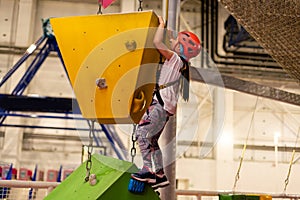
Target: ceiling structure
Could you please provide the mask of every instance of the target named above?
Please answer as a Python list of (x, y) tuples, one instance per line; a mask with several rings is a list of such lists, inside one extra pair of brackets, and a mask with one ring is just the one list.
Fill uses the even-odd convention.
[[(296, 89), (299, 85), (300, 74), (297, 68), (300, 63), (300, 58), (299, 41), (300, 30), (299, 9), (299, 1), (292, 0), (271, 2), (265, 1), (261, 2), (244, 0), (240, 1), (230, 0), (223, 0), (221, 5), (218, 0), (183, 0), (181, 3), (180, 23), (187, 25), (192, 29), (201, 31), (201, 39), (204, 49), (207, 49), (213, 61), (218, 67), (220, 73), (242, 79), (280, 88), (289, 88)], [(221, 35), (222, 31), (218, 30), (224, 22), (220, 20), (220, 7), (226, 7), (238, 22), (237, 26), (242, 25), (251, 36), (237, 43), (232, 43), (231, 38), (237, 36), (243, 31), (235, 32), (229, 32), (233, 27), (229, 26), (225, 35)], [(22, 54), (27, 48), (8, 46), (10, 47), (0, 46), (0, 53)], [(200, 24), (187, 23), (187, 15), (191, 14), (196, 15)], [(142, 1), (145, 9), (158, 9), (151, 7), (153, 2)], [(99, 0), (88, 0), (83, 3), (89, 3), (94, 4), (96, 8)], [(218, 48), (218, 43), (223, 43), (223, 49), (225, 55), (221, 54)], [(82, 3), (80, 0), (51, 0), (54, 1), (62, 1), (67, 2)], [(120, 0), (115, 0), (113, 5), (120, 6)], [(279, 15), (281, 20), (275, 20)], [(136, 0), (136, 7), (140, 1)], [(158, 4), (163, 0), (157, 0)]]
[[(181, 12), (186, 13), (191, 12), (200, 16), (200, 24), (191, 28), (199, 27), (201, 31), (201, 40), (203, 43), (203, 48), (207, 50), (213, 61), (217, 66), (219, 71), (226, 80), (226, 88), (233, 88), (237, 91), (260, 95), (263, 90), (270, 86), (278, 88), (288, 85), (288, 87), (295, 88), (299, 86), (297, 80), (300, 80), (299, 70), (296, 65), (299, 65), (300, 54), (299, 47), (295, 44), (299, 43), (299, 27), (299, 8), (299, 4), (291, 0), (283, 3), (266, 3), (268, 2), (257, 3), (245, 0), (243, 1), (223, 0), (221, 6), (218, 0), (187, 0), (181, 2)], [(219, 35), (219, 23), (224, 23), (224, 27), (227, 21), (220, 21), (219, 6), (229, 9), (230, 13), (237, 21), (236, 25), (242, 24), (248, 34), (247, 38), (235, 43), (230, 40), (232, 37), (238, 37), (241, 31), (233, 32), (226, 32), (225, 36)], [(8, 53), (19, 54), (25, 51), (25, 48), (15, 48), (0, 50)], [(269, 19), (271, 16), (275, 18), (281, 14), (285, 20), (280, 20), (280, 24)], [(223, 50), (227, 53), (221, 56), (218, 48), (218, 43), (223, 43)], [(278, 89), (276, 94), (270, 93), (268, 98), (279, 99), (278, 94), (282, 92)], [(238, 79), (243, 83), (243, 87), (235, 87)], [(98, 1), (90, 0), (86, 2), (97, 5)], [(290, 93), (284, 93), (285, 97), (282, 99), (295, 98), (287, 95)], [(75, 0), (63, 0), (76, 3), (81, 1)], [(258, 9), (258, 15), (251, 15), (246, 13), (255, 13)], [(147, 2), (143, 2), (144, 6), (151, 9), (147, 4)], [(117, 0), (113, 3), (119, 5), (121, 3)], [(196, 5), (201, 7), (196, 9), (191, 9)], [(231, 24), (227, 30), (235, 28)], [(249, 88), (255, 84), (256, 90)], [(200, 81), (199, 77), (195, 76), (194, 79)], [(181, 19), (184, 20), (184, 15), (181, 15)], [(277, 9), (276, 13), (271, 9)], [(260, 85), (253, 83), (257, 81)], [(291, 12), (287, 12), (290, 7)], [(219, 40), (223, 37), (223, 41)], [(233, 77), (232, 81), (229, 77)], [(250, 81), (248, 85), (246, 81)], [(296, 94), (296, 102), (298, 97)], [(202, 66), (195, 66), (202, 68)]]

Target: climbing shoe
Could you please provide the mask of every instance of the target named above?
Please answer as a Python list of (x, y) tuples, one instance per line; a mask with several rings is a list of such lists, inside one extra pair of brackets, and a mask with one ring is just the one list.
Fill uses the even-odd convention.
[(141, 170), (136, 173), (131, 174), (131, 177), (136, 180), (143, 182), (154, 183), (156, 183), (156, 176), (148, 167), (144, 166)]

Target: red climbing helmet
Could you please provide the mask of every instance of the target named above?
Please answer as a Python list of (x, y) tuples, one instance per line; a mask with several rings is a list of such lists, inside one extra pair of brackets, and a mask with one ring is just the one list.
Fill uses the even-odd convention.
[(186, 60), (190, 60), (189, 59), (197, 56), (200, 52), (201, 48), (201, 44), (199, 39), (194, 33), (187, 31), (183, 31), (178, 33), (178, 40), (181, 45), (180, 46), (180, 53)]

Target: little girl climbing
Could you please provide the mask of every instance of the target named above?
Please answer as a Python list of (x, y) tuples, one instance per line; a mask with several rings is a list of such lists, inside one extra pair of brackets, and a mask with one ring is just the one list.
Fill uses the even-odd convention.
[(161, 134), (170, 116), (175, 114), (180, 91), (185, 101), (187, 101), (189, 97), (189, 66), (188, 61), (199, 54), (201, 49), (199, 38), (194, 34), (187, 31), (179, 32), (177, 37), (173, 38), (170, 38), (170, 50), (163, 42), (165, 24), (163, 18), (159, 16), (159, 26), (154, 37), (154, 45), (160, 53), (165, 59), (165, 61), (160, 71), (160, 74), (157, 85), (155, 89), (152, 102), (140, 121), (136, 132), (138, 144), (139, 145), (143, 160), (143, 167), (139, 172), (132, 174), (132, 178), (141, 181), (150, 183), (153, 188), (164, 187), (170, 184), (164, 172), (162, 153), (158, 143)]

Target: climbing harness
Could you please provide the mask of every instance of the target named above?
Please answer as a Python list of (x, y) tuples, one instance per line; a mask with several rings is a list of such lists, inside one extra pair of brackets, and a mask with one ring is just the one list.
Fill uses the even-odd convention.
[(255, 113), (257, 108), (258, 100), (258, 95), (256, 101), (254, 109), (254, 111), (253, 111), (248, 132), (245, 143), (244, 144), (244, 145), (241, 157), (240, 156), (240, 161), (239, 165), (235, 178), (235, 180), (233, 188), (233, 191), (234, 193), (237, 185), (237, 183), (240, 177), (240, 172), (242, 165), (246, 149), (250, 133), (250, 131), (252, 127), (254, 119)]
[(132, 145), (131, 152), (132, 164), (134, 161), (134, 159), (136, 155), (136, 150), (135, 143), (137, 140), (136, 132), (137, 124), (133, 124), (133, 130), (131, 139), (132, 141)]
[(85, 182), (89, 181), (90, 171), (92, 167), (92, 162), (91, 157), (93, 150), (93, 137), (95, 129), (94, 126), (95, 121), (93, 120), (91, 120), (91, 124), (88, 120), (89, 128), (90, 128), (89, 131), (89, 137), (88, 154), (88, 158), (86, 162), (86, 173)]
[(185, 70), (189, 67), (189, 63), (182, 57), (180, 56), (181, 59), (183, 63), (183, 65), (179, 71), (181, 74), (181, 75), (180, 79), (164, 84), (160, 85), (158, 83), (161, 70), (163, 63), (161, 58), (157, 69), (156, 78), (156, 85), (154, 89), (153, 96), (153, 97), (156, 96), (159, 103), (163, 106), (164, 106), (164, 103), (160, 94), (160, 90), (163, 89), (164, 89), (173, 85), (180, 82), (184, 77), (183, 74)]
[[(160, 94), (160, 90), (168, 87), (180, 82), (180, 79), (172, 82), (161, 85), (158, 84), (159, 79), (162, 67), (164, 63), (163, 58), (164, 57), (160, 54), (159, 62), (158, 65), (156, 73), (156, 83), (153, 94), (153, 98), (156, 95), (158, 101), (163, 107), (164, 105), (164, 103), (162, 99)], [(169, 1), (167, 0), (165, 5), (165, 24), (163, 36), (163, 41), (167, 40), (166, 39), (166, 37), (168, 22), (168, 17), (169, 5)], [(183, 63), (183, 66), (180, 70), (181, 74), (182, 74), (181, 78), (183, 78), (183, 71), (189, 67), (189, 63), (181, 56), (180, 57)]]

